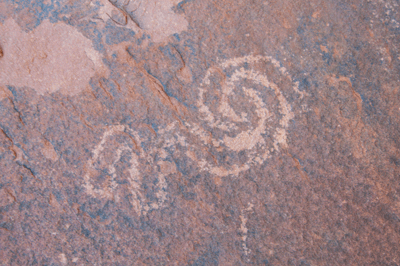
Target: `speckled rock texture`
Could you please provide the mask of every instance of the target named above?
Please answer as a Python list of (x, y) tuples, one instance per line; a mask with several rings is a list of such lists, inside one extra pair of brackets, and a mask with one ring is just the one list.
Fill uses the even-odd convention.
[(0, 0), (0, 265), (324, 265), (400, 265), (400, 2), (396, 0), (136, 0)]

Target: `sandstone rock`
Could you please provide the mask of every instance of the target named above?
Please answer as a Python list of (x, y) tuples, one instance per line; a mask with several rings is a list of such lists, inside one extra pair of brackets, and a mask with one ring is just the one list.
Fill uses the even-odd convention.
[(399, 265), (400, 257), (400, 141), (400, 54), (400, 23), (399, 4), (397, 0), (367, 1), (299, 0), (269, 1), (155, 0), (43, 1), (0, 1), (0, 265)]

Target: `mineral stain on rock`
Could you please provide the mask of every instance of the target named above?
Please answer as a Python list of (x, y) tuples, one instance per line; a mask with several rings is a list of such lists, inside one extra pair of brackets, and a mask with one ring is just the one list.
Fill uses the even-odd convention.
[(24, 32), (13, 19), (9, 19), (0, 25), (0, 42), (2, 49), (0, 47), (0, 86), (4, 86), (9, 85), (19, 87), (30, 87), (40, 94), (51, 93), (58, 91), (66, 95), (74, 95), (85, 89), (91, 78), (97, 74), (106, 74), (107, 70), (104, 68), (100, 54), (93, 47), (91, 41), (83, 36), (78, 30), (71, 26), (61, 23), (57, 23), (53, 24), (47, 20), (43, 21), (39, 26), (30, 32)]

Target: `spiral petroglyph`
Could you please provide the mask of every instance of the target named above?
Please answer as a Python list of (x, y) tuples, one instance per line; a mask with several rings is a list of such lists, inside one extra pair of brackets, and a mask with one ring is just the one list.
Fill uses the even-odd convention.
[(262, 163), (271, 156), (271, 153), (287, 147), (287, 130), (289, 123), (294, 117), (291, 105), (287, 101), (280, 86), (286, 91), (290, 89), (304, 98), (304, 93), (298, 90), (298, 83), (293, 81), (285, 68), (281, 66), (279, 62), (269, 56), (255, 56), (251, 55), (223, 61), (219, 65), (209, 68), (199, 88), (197, 106), (200, 113), (200, 123), (187, 122), (190, 132), (200, 138), (202, 143), (223, 159), (206, 159), (200, 160), (199, 165), (202, 169), (218, 176), (236, 175), (247, 170), (252, 166)]
[[(182, 157), (182, 152), (201, 171), (205, 171), (220, 177), (238, 174), (264, 162), (278, 152), (288, 147), (287, 134), (290, 120), (295, 117), (292, 108), (283, 93), (295, 92), (302, 98), (306, 94), (298, 90), (298, 83), (294, 82), (286, 70), (278, 61), (266, 56), (247, 56), (224, 61), (208, 70), (199, 88), (197, 103), (199, 114), (198, 121), (184, 121), (181, 126), (175, 121), (145, 140), (137, 132), (126, 125), (117, 125), (109, 127), (103, 135), (99, 143), (94, 149), (92, 158), (88, 161), (84, 187), (89, 195), (95, 197), (119, 200), (120, 188), (124, 183), (128, 189), (130, 203), (138, 214), (145, 214), (151, 210), (163, 208), (167, 199), (167, 176), (176, 174), (176, 167), (171, 156)], [(143, 143), (151, 144), (145, 151), (142, 147)], [(181, 131), (183, 124), (189, 130)], [(143, 187), (148, 187), (148, 192), (144, 192)], [(152, 197), (148, 198), (149, 193), (153, 193)]]

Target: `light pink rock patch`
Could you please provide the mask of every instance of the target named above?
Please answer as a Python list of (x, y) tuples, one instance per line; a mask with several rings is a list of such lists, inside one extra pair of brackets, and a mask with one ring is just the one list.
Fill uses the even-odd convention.
[(47, 20), (43, 21), (37, 28), (30, 32), (24, 32), (13, 19), (9, 19), (0, 25), (0, 46), (3, 51), (3, 57), (0, 58), (0, 86), (9, 85), (19, 87), (29, 87), (35, 90), (40, 94), (51, 93), (58, 91), (67, 95), (75, 95), (87, 87), (91, 78), (96, 74), (103, 74), (107, 71), (102, 62), (101, 56), (93, 47), (92, 42), (81, 34), (78, 30), (71, 26), (61, 23), (51, 23)]

